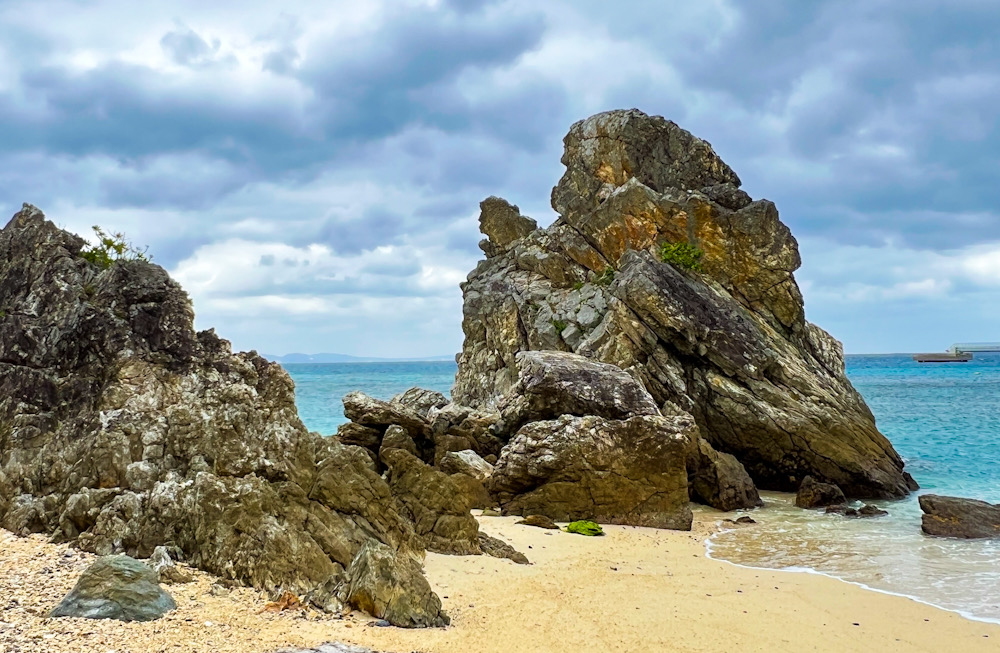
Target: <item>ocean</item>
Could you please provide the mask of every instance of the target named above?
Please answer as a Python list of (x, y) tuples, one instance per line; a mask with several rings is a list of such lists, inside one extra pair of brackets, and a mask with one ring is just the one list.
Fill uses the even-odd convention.
[[(908, 596), (977, 619), (1000, 622), (1000, 541), (967, 541), (924, 537), (920, 530), (920, 512), (915, 495), (901, 501), (876, 501), (890, 516), (876, 519), (854, 519), (794, 508), (794, 495), (764, 492), (765, 507), (751, 512), (758, 525), (725, 531), (709, 540), (710, 556), (747, 566), (826, 574), (877, 590)], [(847, 356), (847, 373), (876, 416), (878, 427), (890, 439), (921, 486), (921, 491), (1000, 502), (1000, 354), (979, 354), (969, 363), (917, 364), (907, 355)], [(453, 362), (290, 364), (285, 366), (296, 383), (296, 397), (301, 417), (309, 429), (329, 436), (344, 420), (340, 398), (356, 388), (383, 400), (416, 385), (448, 394), (457, 368)]]

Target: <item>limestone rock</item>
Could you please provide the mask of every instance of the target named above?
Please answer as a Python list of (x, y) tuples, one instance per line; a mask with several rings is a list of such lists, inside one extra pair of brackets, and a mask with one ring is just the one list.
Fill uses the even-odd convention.
[(480, 481), (487, 479), (493, 472), (493, 465), (489, 464), (474, 451), (469, 450), (450, 452), (444, 455), (439, 464), (442, 471), (451, 474), (464, 474), (472, 477)]
[[(860, 498), (904, 497), (914, 487), (902, 471), (903, 461), (876, 427), (871, 412), (845, 376), (842, 346), (827, 333), (804, 319), (803, 301), (793, 273), (800, 265), (797, 243), (771, 202), (752, 199), (739, 189), (739, 178), (706, 143), (664, 119), (631, 110), (602, 113), (573, 125), (565, 140), (565, 173), (553, 191), (552, 205), (561, 216), (548, 229), (538, 229), (480, 262), (462, 286), (464, 343), (452, 396), (454, 402), (490, 412), (521, 390), (521, 356), (528, 351), (570, 352), (621, 368), (645, 387), (657, 406), (669, 403), (694, 416), (702, 437), (717, 451), (735, 456), (759, 488), (793, 492), (808, 474), (838, 484), (847, 495)], [(681, 242), (701, 250), (700, 269), (688, 269), (660, 259), (660, 246)], [(502, 423), (494, 431), (508, 438), (520, 424), (504, 428)]]
[(446, 453), (454, 451), (472, 450), (482, 457), (497, 456), (501, 450), (502, 442), (490, 432), (492, 426), (499, 420), (499, 414), (495, 412), (482, 411), (451, 403), (439, 409), (431, 409), (428, 414), (434, 441), (433, 459), (427, 461), (438, 464)]
[(501, 403), (501, 419), (493, 431), (499, 434), (511, 434), (527, 422), (553, 419), (562, 415), (597, 416), (613, 419), (624, 419), (640, 415), (659, 415), (657, 404), (641, 384), (621, 369), (613, 365), (595, 362), (576, 354), (546, 351), (525, 351), (517, 354), (518, 382)]
[(501, 252), (510, 249), (511, 245), (534, 231), (537, 227), (537, 222), (521, 215), (517, 206), (510, 205), (507, 201), (497, 197), (490, 197), (481, 202), (480, 229), (488, 238), (488, 245), (487, 254), (494, 251)]
[(164, 546), (159, 546), (154, 549), (153, 553), (146, 562), (156, 575), (158, 582), (169, 584), (180, 584), (192, 582), (194, 577), (191, 574), (177, 566)]
[(401, 449), (410, 453), (415, 456), (419, 456), (419, 451), (414, 441), (403, 427), (396, 425), (391, 425), (386, 431), (384, 436), (381, 441), (380, 450), (380, 458), (382, 450), (394, 448)]
[(348, 422), (339, 426), (337, 432), (336, 436), (341, 443), (347, 445), (358, 446), (378, 452), (384, 434), (377, 429), (363, 426), (352, 422)]
[(919, 502), (922, 512), (922, 529), (925, 534), (942, 537), (951, 537), (971, 539), (986, 538), (1000, 538), (1000, 504), (994, 505), (978, 500), (927, 494), (919, 497)]
[(698, 445), (692, 452), (688, 459), (688, 479), (690, 492), (692, 499), (726, 512), (741, 509), (755, 508), (763, 504), (757, 490), (742, 464), (732, 455), (715, 451), (705, 440), (699, 438)]
[(480, 553), (478, 542), (478, 524), (471, 514), (468, 498), (457, 484), (446, 474), (429, 466), (411, 454), (400, 449), (389, 449), (384, 451), (382, 460), (387, 467), (387, 481), (403, 512), (412, 520), (416, 533), (427, 549), (440, 553), (462, 555), (476, 555)]
[(126, 556), (109, 556), (97, 560), (84, 571), (71, 592), (49, 613), (49, 617), (72, 617), (96, 619), (114, 619), (124, 621), (151, 621), (159, 618), (176, 607), (174, 600), (158, 585), (156, 574), (152, 569), (141, 562)]
[(796, 506), (803, 508), (813, 508), (830, 506), (842, 504), (847, 500), (839, 487), (833, 484), (819, 482), (811, 476), (807, 476), (802, 482), (797, 492), (795, 502)]
[(523, 553), (519, 552), (511, 546), (503, 541), (481, 532), (478, 535), (482, 552), (493, 557), (509, 559), (518, 564), (530, 564), (529, 560)]
[(414, 556), (404, 553), (398, 553), (389, 547), (373, 539), (363, 545), (349, 567), (345, 583), (341, 589), (341, 598), (345, 603), (362, 610), (377, 618), (385, 619), (393, 625), (403, 627), (443, 627), (450, 623), (449, 617), (442, 611), (440, 599), (431, 589), (423, 575), (420, 562)]
[(497, 497), (506, 514), (544, 515), (558, 521), (590, 519), (598, 522), (690, 530), (692, 515), (688, 502), (686, 459), (698, 431), (690, 417), (638, 416), (621, 421), (592, 416), (580, 417), (565, 415), (556, 420), (525, 424), (505, 448), (487, 485), (492, 494)]
[(406, 408), (414, 412), (418, 415), (426, 418), (430, 410), (435, 408), (439, 409), (447, 405), (449, 401), (444, 395), (438, 392), (417, 387), (413, 387), (400, 394), (393, 397), (389, 403)]
[(344, 415), (355, 424), (374, 428), (383, 432), (390, 426), (395, 425), (403, 427), (416, 440), (426, 439), (430, 437), (429, 424), (426, 418), (408, 406), (401, 403), (390, 403), (373, 398), (359, 391), (354, 391), (343, 397)]
[(483, 482), (476, 479), (466, 474), (450, 474), (449, 477), (453, 483), (458, 489), (463, 498), (470, 509), (485, 509), (494, 505), (495, 503), (486, 488)]
[(285, 370), (253, 353), (232, 354), (229, 344), (210, 331), (194, 333), (191, 300), (161, 267), (142, 261), (121, 261), (104, 270), (81, 257), (82, 239), (59, 229), (28, 204), (0, 232), (0, 414), (0, 525), (21, 534), (38, 531), (101, 555), (120, 553), (146, 559), (160, 546), (176, 547), (190, 565), (269, 592), (281, 588), (302, 595), (340, 579), (362, 545), (372, 537), (399, 551), (421, 550), (410, 521), (398, 513), (398, 504), (365, 451), (307, 431), (296, 413), (293, 383)]

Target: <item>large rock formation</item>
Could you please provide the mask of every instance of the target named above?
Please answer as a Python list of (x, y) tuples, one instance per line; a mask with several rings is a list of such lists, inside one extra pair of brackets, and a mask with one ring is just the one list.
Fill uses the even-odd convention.
[[(735, 456), (761, 488), (794, 491), (805, 476), (836, 484), (853, 497), (900, 497), (912, 489), (902, 470), (903, 462), (878, 429), (867, 406), (845, 377), (841, 344), (805, 319), (802, 298), (793, 275), (800, 263), (797, 244), (770, 201), (752, 199), (739, 188), (740, 180), (706, 143), (666, 120), (633, 110), (602, 113), (573, 125), (565, 140), (565, 174), (552, 192), (552, 205), (560, 216), (549, 228), (537, 229), (515, 207), (493, 197), (482, 204), (485, 258), (463, 283), (465, 339), (452, 399), (458, 403), (487, 411), (497, 409), (519, 382), (518, 353), (534, 350), (561, 350), (618, 366), (640, 381), (659, 405), (694, 416), (702, 436), (718, 451)], [(679, 245), (688, 257), (670, 256)]]
[(17, 533), (43, 532), (96, 553), (149, 557), (160, 544), (181, 551), (192, 566), (269, 591), (287, 590), (316, 597), (332, 591), (364, 544), (372, 539), (403, 556), (423, 552), (409, 519), (401, 514), (389, 488), (364, 450), (307, 432), (296, 412), (292, 382), (284, 370), (253, 353), (232, 354), (228, 343), (209, 331), (194, 333), (190, 299), (161, 267), (142, 261), (122, 261), (103, 269), (80, 256), (85, 241), (52, 225), (36, 208), (26, 205), (0, 233), (0, 525)]

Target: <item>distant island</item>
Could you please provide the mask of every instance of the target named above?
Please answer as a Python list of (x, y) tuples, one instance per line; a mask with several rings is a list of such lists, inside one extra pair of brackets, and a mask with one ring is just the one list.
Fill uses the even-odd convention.
[(424, 362), (455, 361), (455, 355), (446, 355), (410, 358), (393, 358), (363, 357), (334, 353), (305, 354), (301, 353), (291, 353), (282, 355), (261, 354), (264, 358), (280, 364), (314, 364), (337, 363), (410, 362)]

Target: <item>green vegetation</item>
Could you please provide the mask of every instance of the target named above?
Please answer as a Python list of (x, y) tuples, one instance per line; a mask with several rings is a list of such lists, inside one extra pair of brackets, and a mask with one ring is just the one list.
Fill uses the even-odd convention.
[(607, 286), (611, 284), (615, 275), (615, 271), (612, 267), (608, 267), (595, 278), (595, 281), (598, 285)]
[(592, 521), (586, 520), (580, 520), (569, 523), (566, 528), (566, 531), (570, 533), (575, 533), (587, 536), (602, 536), (604, 535), (602, 527), (598, 524)]
[(124, 234), (118, 232), (112, 233), (105, 232), (100, 226), (92, 226), (99, 243), (84, 248), (80, 253), (83, 258), (102, 269), (106, 269), (116, 262), (136, 260), (148, 261), (150, 258), (147, 253), (147, 248), (139, 249), (126, 239)]
[(581, 281), (577, 281), (573, 286), (573, 289), (578, 291), (582, 289), (585, 284)]
[(561, 334), (568, 326), (566, 322), (555, 318), (552, 322), (553, 327), (556, 329), (557, 333)]
[(698, 248), (687, 243), (669, 243), (665, 242), (661, 244), (659, 254), (661, 261), (672, 264), (676, 267), (692, 270), (701, 270), (701, 262), (704, 252)]

